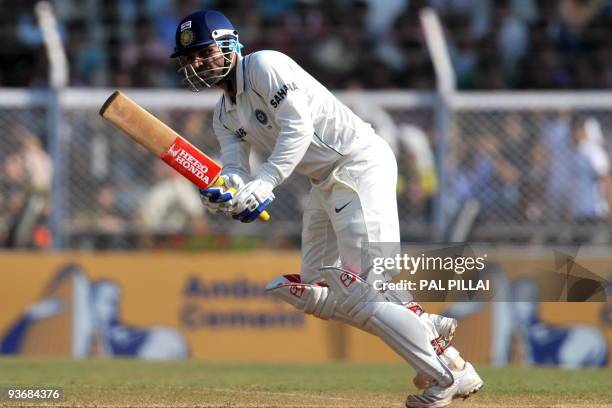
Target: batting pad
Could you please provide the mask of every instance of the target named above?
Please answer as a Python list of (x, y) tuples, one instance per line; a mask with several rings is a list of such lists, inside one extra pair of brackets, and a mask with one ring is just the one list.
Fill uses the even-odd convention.
[(265, 288), (266, 292), (290, 304), (296, 308), (310, 314), (325, 320), (332, 319), (340, 321), (349, 324), (353, 324), (349, 318), (344, 314), (338, 311), (336, 306), (337, 302), (331, 295), (329, 288), (318, 284), (311, 284), (301, 283), (300, 275), (284, 275), (268, 283)]
[(415, 313), (406, 313), (406, 309), (399, 305), (386, 301), (382, 295), (369, 284), (356, 275), (340, 268), (330, 267), (321, 270), (321, 274), (337, 301), (336, 307), (339, 312), (343, 313), (357, 325), (374, 334), (382, 340), (401, 356), (417, 371), (430, 376), (442, 387), (450, 386), (453, 382), (452, 373), (434, 352), (428, 339), (428, 331)]

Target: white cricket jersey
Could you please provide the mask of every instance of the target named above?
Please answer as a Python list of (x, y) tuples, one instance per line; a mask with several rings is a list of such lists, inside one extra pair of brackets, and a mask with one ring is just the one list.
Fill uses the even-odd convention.
[(213, 125), (215, 133), (220, 143), (224, 170), (231, 169), (249, 173), (249, 154), (251, 146), (268, 158), (255, 177), (275, 187), (284, 181), (294, 170), (315, 180), (322, 180), (330, 173), (341, 158), (351, 153), (359, 136), (374, 135), (372, 127), (356, 116), (352, 111), (339, 101), (322, 85), (285, 54), (273, 51), (260, 51), (238, 58), (236, 71), (237, 81), (236, 104), (232, 103), (226, 92), (215, 106)]

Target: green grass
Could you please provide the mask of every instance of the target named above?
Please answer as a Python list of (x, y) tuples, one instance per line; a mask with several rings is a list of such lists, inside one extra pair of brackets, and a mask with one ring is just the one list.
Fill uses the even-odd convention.
[[(411, 383), (413, 371), (402, 365), (362, 364), (265, 364), (241, 364), (194, 362), (151, 363), (132, 360), (4, 359), (0, 360), (0, 387), (19, 385), (24, 386), (64, 387), (65, 400), (59, 403), (31, 404), (32, 406), (89, 407), (280, 407), (402, 407), (405, 395), (416, 391)], [(509, 368), (477, 367), (485, 382), (483, 390), (466, 401), (457, 401), (452, 405), (457, 407), (522, 406), (612, 406), (612, 370), (561, 370), (549, 368)]]

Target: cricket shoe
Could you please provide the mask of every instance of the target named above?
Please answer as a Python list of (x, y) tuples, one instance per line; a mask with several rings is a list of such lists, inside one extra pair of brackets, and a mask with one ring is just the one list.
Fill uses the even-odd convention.
[(477, 392), (483, 385), (482, 379), (480, 378), (471, 364), (466, 362), (462, 370), (452, 372), (454, 380), (452, 384), (445, 388), (435, 384), (428, 387), (421, 395), (410, 395), (407, 399), (405, 404), (407, 408), (438, 408), (445, 407), (451, 404), (453, 399), (460, 398), (466, 399), (472, 394)]

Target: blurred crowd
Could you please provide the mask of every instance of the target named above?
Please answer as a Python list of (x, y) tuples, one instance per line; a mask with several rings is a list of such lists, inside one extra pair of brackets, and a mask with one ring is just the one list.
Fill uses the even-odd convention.
[[(61, 220), (58, 226), (66, 240), (65, 246), (87, 249), (154, 247), (174, 241), (180, 246), (192, 236), (206, 236), (208, 232), (207, 222), (197, 189), (161, 161), (156, 159), (143, 149), (136, 148), (128, 138), (116, 138), (117, 143), (110, 143), (106, 137), (88, 129), (82, 132), (84, 122), (92, 122), (88, 116), (65, 127), (68, 143), (62, 147), (65, 160), (61, 166), (55, 166), (41, 139), (28, 124), (11, 126), (2, 140), (6, 142), (0, 149), (0, 247), (19, 248), (50, 248), (52, 244), (53, 204), (62, 201)], [(62, 172), (61, 189), (52, 187), (54, 171)], [(61, 190), (61, 198), (52, 196)]]
[[(561, 243), (612, 242), (612, 181), (610, 159), (612, 155), (612, 116), (609, 112), (531, 111), (457, 113), (443, 177), (437, 174), (435, 129), (428, 111), (390, 112), (373, 104), (353, 102), (350, 106), (389, 143), (398, 159), (398, 205), (403, 239), (408, 241), (431, 240), (434, 217), (434, 202), (440, 189), (444, 188), (445, 213), (451, 228), (468, 206), (477, 206), (474, 238), (491, 242), (501, 241)], [(74, 116), (66, 129), (65, 164), (57, 168), (62, 174), (63, 218), (61, 226), (68, 248), (221, 248), (236, 245), (235, 238), (247, 235), (258, 239), (236, 244), (240, 246), (271, 245), (275, 247), (292, 247), (299, 242), (300, 219), (309, 185), (306, 179), (294, 177), (277, 188), (273, 210), (274, 222), (265, 227), (257, 223), (248, 227), (204, 212), (197, 191), (191, 184), (143, 149), (134, 147), (129, 139), (108, 135), (93, 112)], [(4, 147), (0, 148), (0, 246), (45, 248), (53, 244), (50, 229), (52, 182), (54, 168), (41, 140), (27, 125), (17, 124), (8, 130)], [(167, 109), (154, 112), (179, 132), (216, 157), (218, 150), (211, 132), (208, 111)], [(263, 158), (254, 156), (250, 166), (255, 170)]]
[[(612, 242), (612, 229), (607, 227), (612, 219), (612, 117), (609, 112), (556, 110), (476, 111), (456, 112), (447, 150), (443, 178), (438, 174), (435, 158), (438, 154), (435, 129), (424, 113), (399, 118), (373, 104), (361, 107), (353, 104), (352, 109), (376, 128), (377, 133), (388, 141), (398, 159), (398, 205), (401, 222), (418, 221), (428, 225), (435, 221), (434, 202), (439, 191), (443, 188), (444, 215), (448, 221), (447, 240), (451, 235), (451, 229), (460, 222), (467, 208), (473, 208), (473, 219), (469, 221), (478, 240), (497, 241), (577, 243)], [(411, 225), (406, 232), (414, 234), (419, 226)], [(413, 240), (419, 236), (403, 234), (406, 240)]]
[[(478, 220), (485, 223), (492, 221), (510, 226), (520, 223), (535, 227), (531, 239), (537, 236), (536, 231), (544, 235), (545, 239), (560, 242), (566, 240), (582, 242), (610, 241), (610, 230), (602, 237), (595, 237), (593, 229), (574, 231), (573, 237), (563, 237), (563, 225), (569, 223), (578, 227), (609, 223), (612, 213), (612, 176), (610, 162), (612, 151), (612, 139), (608, 136), (612, 131), (609, 114), (598, 118), (591, 115), (562, 111), (554, 113), (531, 112), (496, 114), (483, 118), (481, 114), (468, 113), (459, 119), (460, 135), (455, 141), (449, 171), (449, 190), (454, 202), (454, 215), (468, 202), (476, 203), (480, 208)], [(552, 228), (547, 234), (542, 227)]]
[[(175, 0), (53, 0), (70, 64), (70, 84), (74, 86), (178, 87), (177, 64), (168, 58), (174, 46), (174, 33), (177, 22), (191, 11), (203, 8), (216, 8), (226, 13), (238, 29), (246, 52), (272, 48), (287, 53), (330, 88), (341, 89), (356, 84), (364, 88), (386, 89), (390, 88), (433, 89), (435, 78), (419, 21), (419, 10), (428, 5), (436, 9), (441, 17), (449, 43), (451, 57), (461, 89), (595, 89), (612, 87), (612, 0), (335, 0), (331, 1), (313, 0)], [(22, 0), (18, 2), (1, 1), (0, 26), (0, 86), (44, 86), (47, 82), (47, 64), (41, 37), (33, 12), (34, 0)]]

